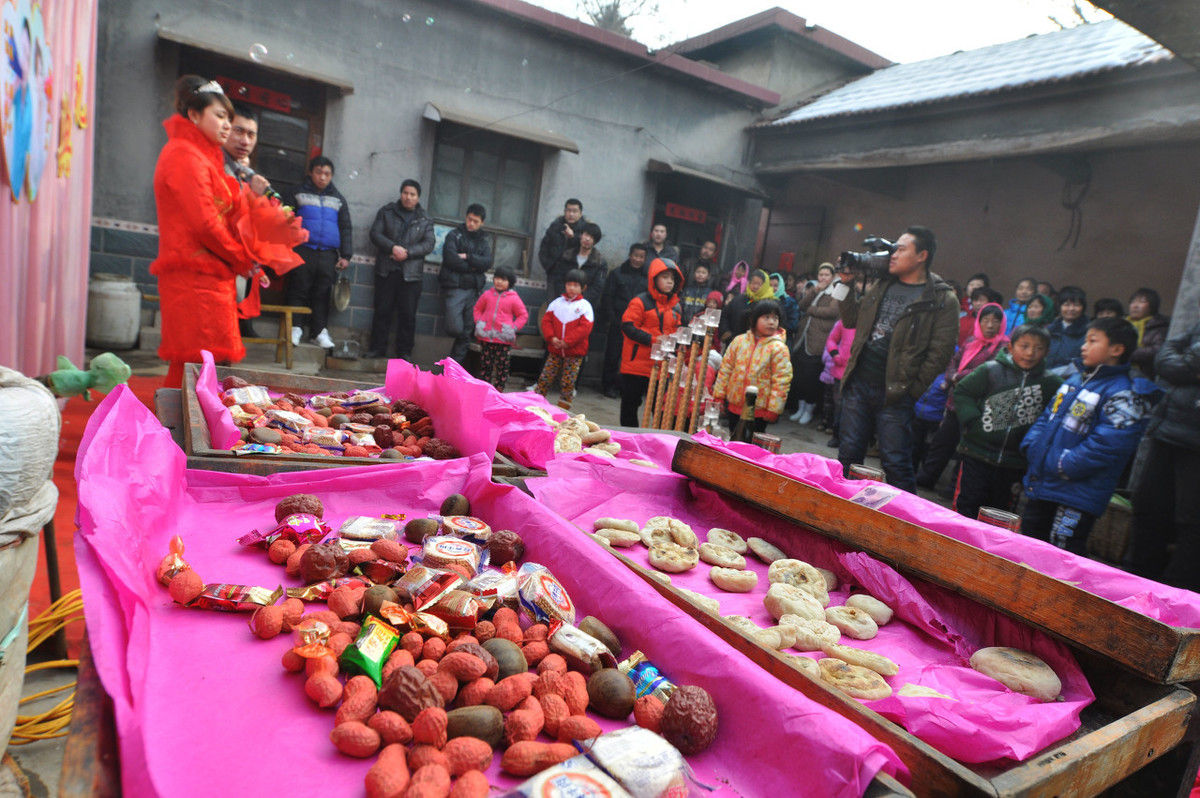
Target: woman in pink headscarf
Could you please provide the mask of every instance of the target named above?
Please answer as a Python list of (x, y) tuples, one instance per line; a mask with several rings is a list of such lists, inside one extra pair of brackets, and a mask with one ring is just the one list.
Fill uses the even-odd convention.
[(994, 357), (1009, 341), (1006, 331), (1007, 321), (1001, 305), (990, 303), (981, 308), (975, 320), (973, 334), (966, 341), (947, 369), (945, 376), (949, 384), (946, 414), (930, 442), (927, 453), (920, 467), (916, 480), (918, 487), (933, 488), (956, 450), (961, 437), (961, 431), (953, 402), (953, 386), (960, 380), (976, 368)]

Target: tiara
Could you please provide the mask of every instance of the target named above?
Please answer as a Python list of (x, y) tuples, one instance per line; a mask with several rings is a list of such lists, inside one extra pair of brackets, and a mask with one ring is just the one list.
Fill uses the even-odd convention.
[(198, 93), (209, 93), (224, 94), (222, 86), (214, 80), (210, 80), (209, 82), (199, 87), (196, 91)]

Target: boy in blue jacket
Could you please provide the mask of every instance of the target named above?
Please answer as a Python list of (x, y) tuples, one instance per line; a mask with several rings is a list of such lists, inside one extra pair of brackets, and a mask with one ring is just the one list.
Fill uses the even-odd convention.
[(1086, 554), (1087, 537), (1097, 518), (1104, 512), (1125, 466), (1137, 447), (1149, 419), (1149, 410), (1163, 391), (1144, 378), (1131, 375), (1129, 361), (1138, 343), (1135, 327), (1124, 319), (1104, 318), (1090, 323), (1081, 351), (1080, 371), (1064, 382), (1020, 446), (1029, 464), (1024, 483), (1028, 501), (1021, 523), (1021, 532), (1080, 555)]

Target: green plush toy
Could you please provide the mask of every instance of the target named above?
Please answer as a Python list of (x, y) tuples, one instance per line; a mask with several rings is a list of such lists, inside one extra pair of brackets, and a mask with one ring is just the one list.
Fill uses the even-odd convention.
[(131, 375), (131, 368), (115, 354), (104, 353), (92, 359), (87, 371), (80, 370), (65, 356), (60, 355), (57, 359), (57, 369), (41, 379), (57, 396), (67, 398), (79, 395), (90, 401), (90, 388), (105, 393), (112, 391), (115, 386), (127, 382)]

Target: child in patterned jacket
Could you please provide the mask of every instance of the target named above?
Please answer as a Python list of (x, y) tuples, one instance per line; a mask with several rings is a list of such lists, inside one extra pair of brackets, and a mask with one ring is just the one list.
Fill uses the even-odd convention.
[(764, 432), (767, 424), (776, 421), (783, 410), (793, 375), (789, 349), (780, 325), (782, 311), (779, 302), (773, 299), (754, 302), (751, 309), (749, 330), (733, 339), (724, 353), (720, 370), (713, 388), (713, 397), (726, 404), (726, 422), (732, 432), (743, 409), (746, 388), (753, 383), (758, 387), (758, 395), (754, 413), (754, 432)]

